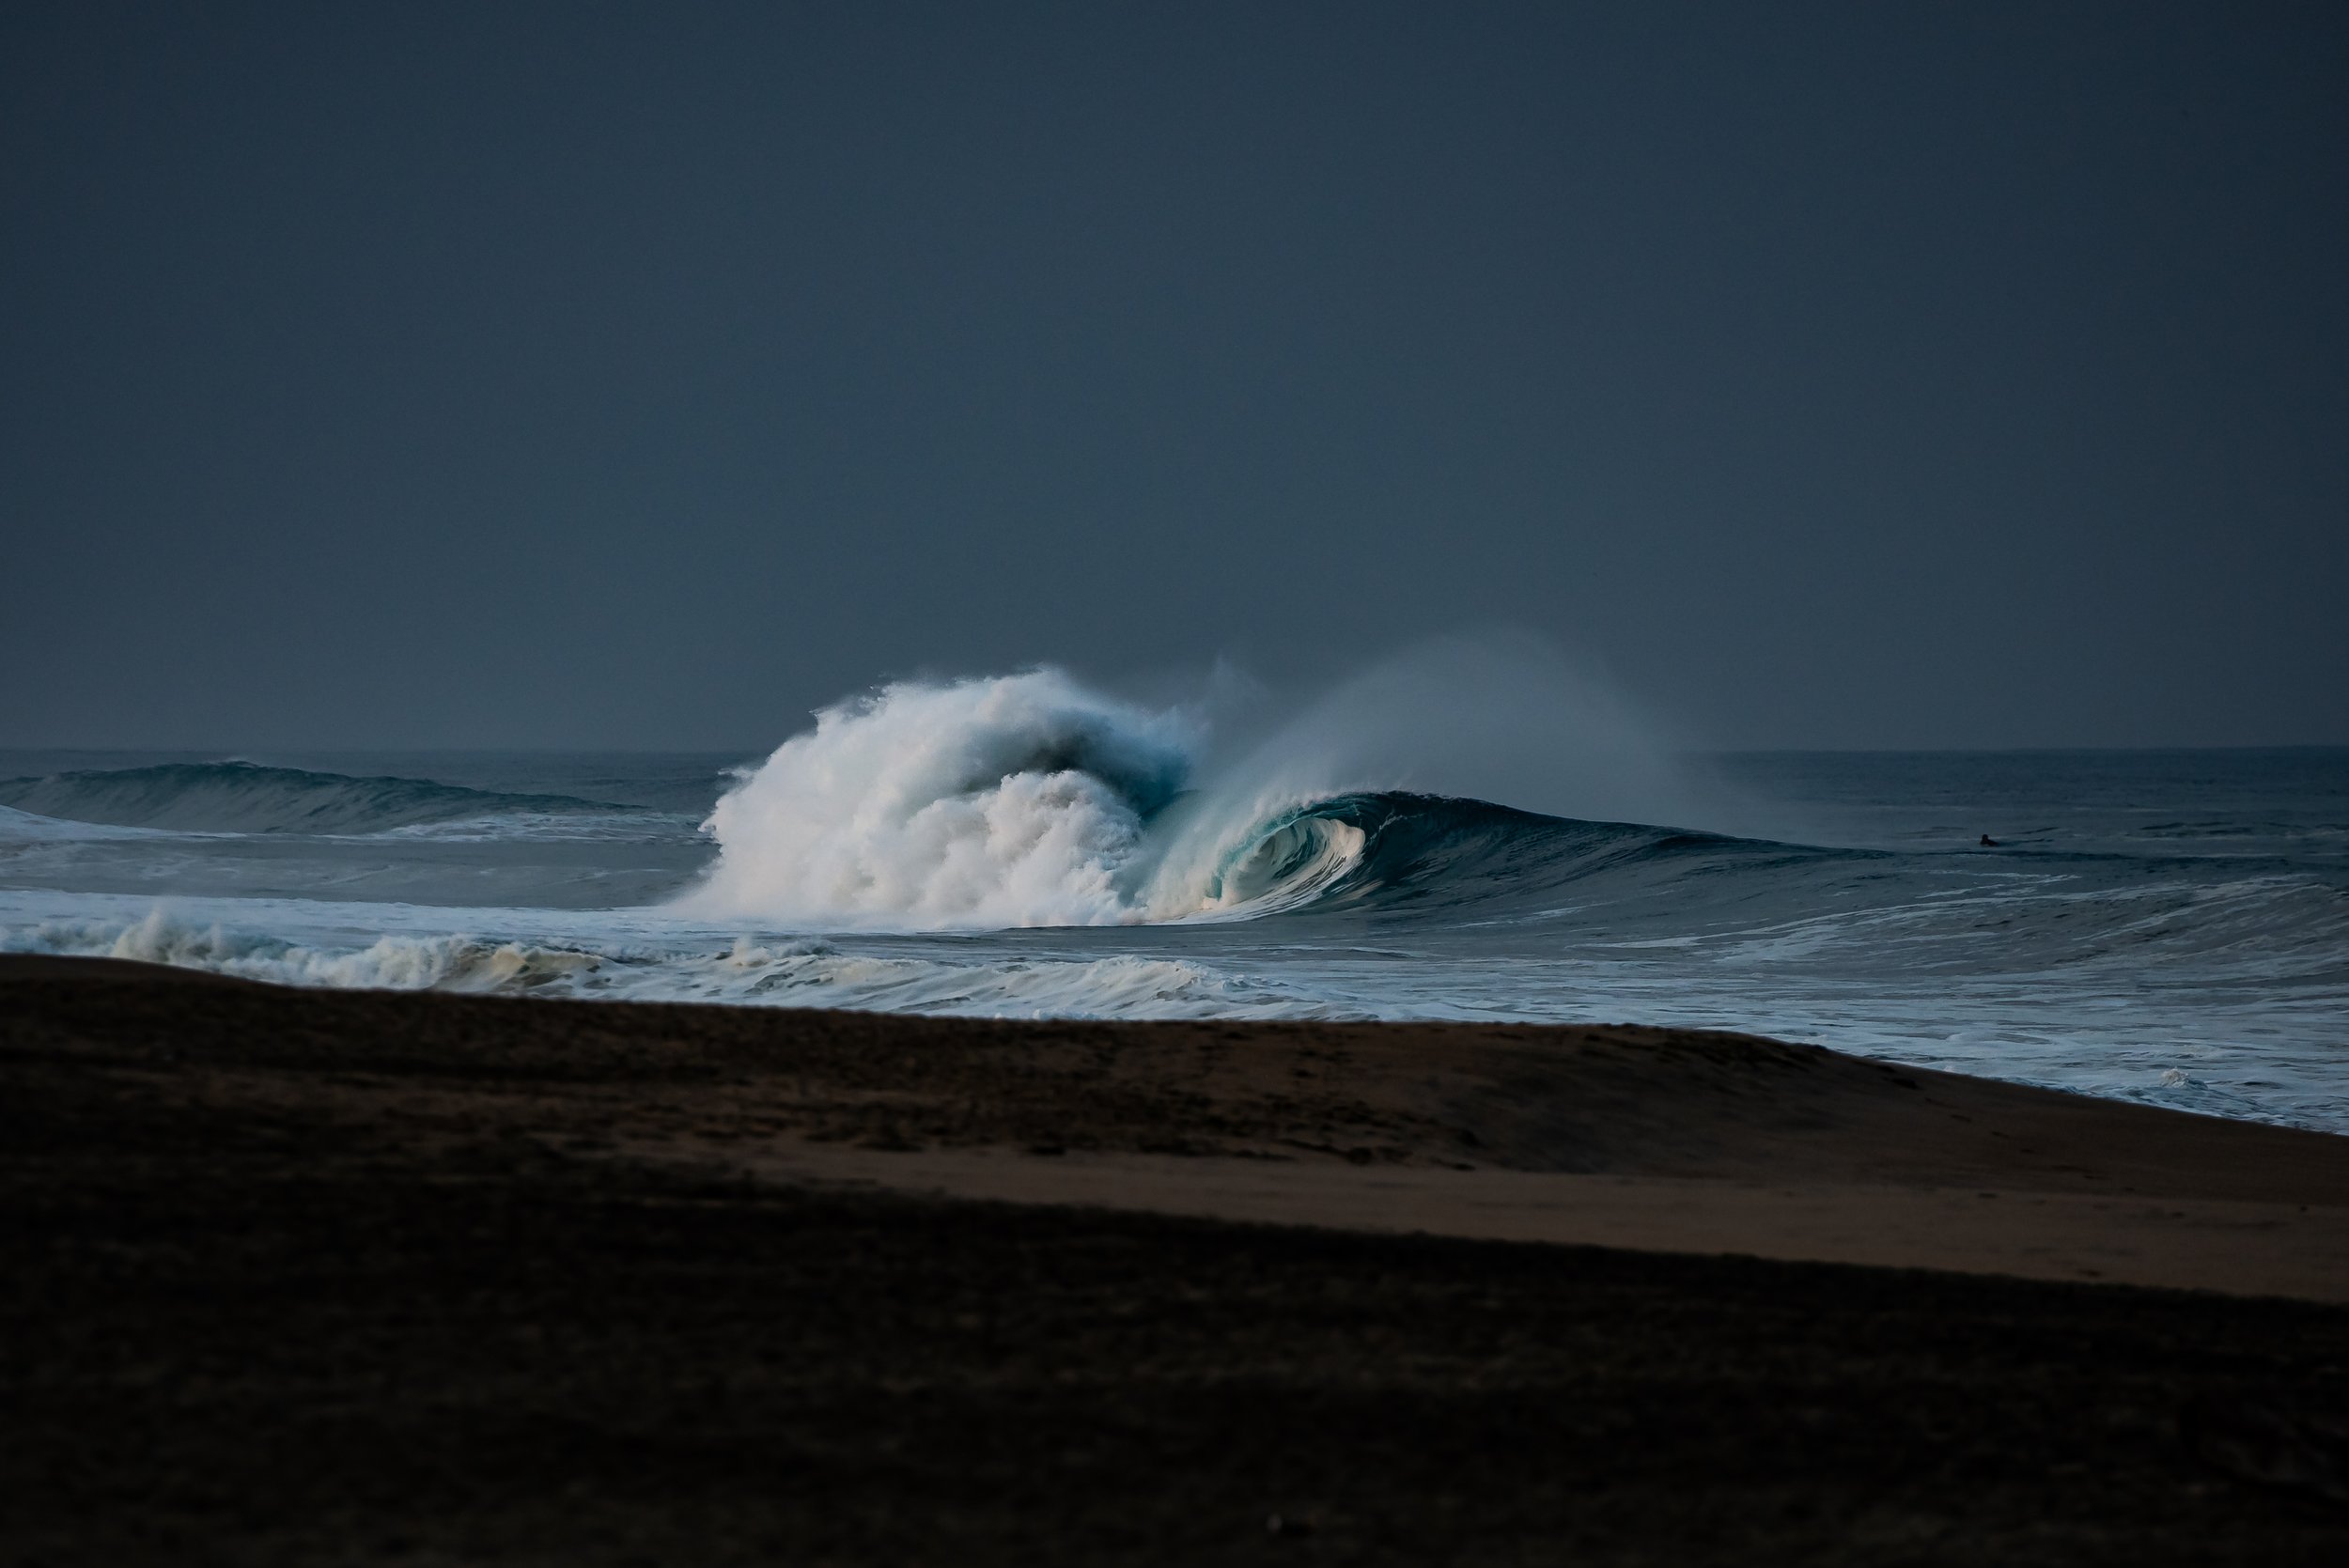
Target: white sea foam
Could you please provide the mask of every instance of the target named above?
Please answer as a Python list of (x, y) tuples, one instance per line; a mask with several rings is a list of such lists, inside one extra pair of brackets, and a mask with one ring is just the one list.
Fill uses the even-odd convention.
[(529, 943), (490, 940), (459, 934), (426, 936), (384, 935), (364, 947), (341, 950), (303, 944), (278, 936), (241, 930), (219, 923), (187, 924), (159, 906), (135, 921), (53, 919), (9, 935), (9, 950), (132, 959), (281, 984), (343, 988), (479, 991), (517, 990), (580, 977), (599, 965), (597, 955)]
[(1121, 955), (1093, 957), (975, 955), (962, 958), (846, 951), (828, 941), (738, 939), (725, 950), (612, 940), (569, 946), (463, 933), (384, 934), (362, 944), (308, 943), (216, 922), (190, 921), (159, 907), (133, 920), (54, 918), (0, 933), (0, 950), (132, 959), (278, 984), (341, 989), (431, 990), (877, 1010), (965, 1016), (1139, 1017), (1321, 1017), (1371, 1016), (1359, 1004), (1234, 973), (1196, 960)]
[(708, 825), (721, 847), (717, 864), (677, 906), (688, 912), (843, 925), (927, 927), (1110, 924), (1137, 918), (1130, 892), (1143, 849), (1144, 820), (1180, 791), (1190, 768), (1195, 729), (1181, 711), (1155, 713), (1089, 692), (1055, 670), (941, 684), (902, 682), (817, 713), (815, 730), (793, 737), (718, 801)]

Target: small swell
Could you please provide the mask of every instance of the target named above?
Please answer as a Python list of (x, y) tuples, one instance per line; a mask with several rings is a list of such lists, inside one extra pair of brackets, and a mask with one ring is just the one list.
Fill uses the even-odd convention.
[(634, 814), (637, 809), (559, 795), (509, 794), (400, 777), (363, 777), (231, 761), (80, 771), (0, 781), (0, 805), (56, 820), (194, 832), (346, 834), (373, 832), (500, 816), (553, 816)]

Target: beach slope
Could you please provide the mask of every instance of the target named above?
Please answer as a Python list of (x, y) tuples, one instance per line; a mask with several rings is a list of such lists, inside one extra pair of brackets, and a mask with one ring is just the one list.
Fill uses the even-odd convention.
[(1352, 1560), (2329, 1560), (2349, 1545), (2349, 1166), (2342, 1141), (1908, 1070), (1749, 1037), (1621, 1028), (1016, 1022), (285, 989), (60, 960), (0, 961), (0, 1203), (11, 1245), (0, 1369), (16, 1419), (0, 1440), (16, 1561), (1242, 1560), (1315, 1552)]

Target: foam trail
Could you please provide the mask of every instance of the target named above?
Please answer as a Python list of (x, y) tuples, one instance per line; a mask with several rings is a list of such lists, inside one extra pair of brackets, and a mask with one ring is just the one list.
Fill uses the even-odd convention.
[(1052, 958), (1003, 955), (847, 952), (823, 939), (757, 943), (742, 937), (713, 956), (704, 939), (682, 951), (675, 944), (598, 941), (573, 946), (467, 933), (386, 933), (361, 943), (296, 939), (180, 916), (158, 907), (134, 919), (57, 918), (13, 931), (0, 926), (0, 951), (127, 958), (272, 983), (336, 989), (430, 990), (799, 1007), (815, 1006), (987, 1017), (1356, 1017), (1371, 1016), (1360, 1002), (1231, 971), (1201, 961), (1133, 955)]
[(423, 937), (385, 934), (361, 949), (320, 947), (214, 924), (190, 924), (159, 906), (133, 922), (56, 919), (6, 936), (0, 949), (131, 959), (287, 985), (395, 990), (516, 991), (573, 980), (599, 966), (597, 955), (537, 944), (488, 939), (464, 934), (441, 934)]

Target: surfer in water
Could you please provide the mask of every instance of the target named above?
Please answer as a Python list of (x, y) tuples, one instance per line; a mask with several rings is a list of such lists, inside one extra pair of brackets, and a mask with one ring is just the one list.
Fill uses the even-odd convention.
[(1999, 842), (1995, 840), (1985, 832), (1979, 838), (1979, 847), (2000, 847)]

